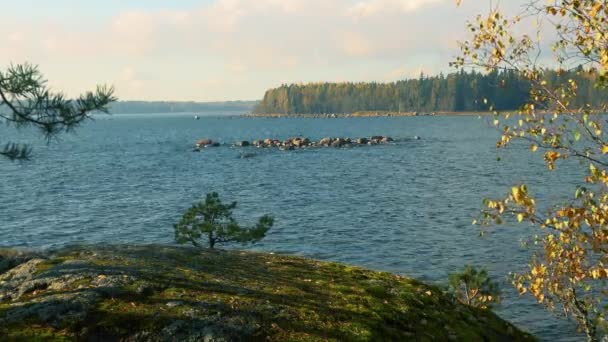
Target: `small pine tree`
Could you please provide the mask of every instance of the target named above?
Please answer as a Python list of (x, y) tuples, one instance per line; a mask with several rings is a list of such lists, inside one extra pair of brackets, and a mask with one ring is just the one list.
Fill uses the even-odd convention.
[(232, 210), (236, 207), (237, 203), (223, 204), (220, 199), (218, 194), (214, 192), (206, 195), (206, 200), (194, 204), (183, 216), (179, 222), (174, 226), (175, 232), (175, 239), (178, 244), (192, 243), (196, 247), (202, 247), (200, 240), (208, 239), (209, 248), (213, 249), (217, 243), (231, 243), (235, 242), (244, 244), (257, 242), (264, 238), (266, 233), (273, 226), (274, 222), (273, 217), (266, 215), (262, 216), (254, 227), (246, 228), (240, 226), (232, 216)]
[(448, 274), (448, 284), (450, 292), (454, 295), (456, 299), (462, 303), (467, 305), (484, 309), (489, 309), (492, 305), (500, 302), (500, 291), (498, 285), (489, 278), (487, 271), (483, 269), (478, 270), (471, 266), (467, 265), (463, 272)]

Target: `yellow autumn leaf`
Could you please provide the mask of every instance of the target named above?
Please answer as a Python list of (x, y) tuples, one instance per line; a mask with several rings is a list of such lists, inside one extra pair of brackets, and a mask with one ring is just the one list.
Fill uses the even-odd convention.
[(601, 148), (602, 153), (604, 154), (608, 154), (608, 145), (603, 145)]
[(536, 152), (538, 149), (538, 145), (534, 144), (533, 143), (530, 147), (530, 149), (532, 152)]
[(518, 186), (514, 186), (513, 188), (512, 186), (512, 193), (513, 199), (517, 202), (519, 202), (521, 200), (521, 196), (520, 189)]

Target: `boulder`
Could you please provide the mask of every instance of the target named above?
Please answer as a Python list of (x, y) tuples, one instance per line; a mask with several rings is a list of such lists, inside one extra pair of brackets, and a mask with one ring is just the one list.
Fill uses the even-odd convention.
[(341, 147), (346, 144), (346, 143), (345, 139), (341, 138), (336, 138), (331, 144), (332, 147)]
[(357, 144), (359, 144), (364, 145), (368, 143), (368, 139), (366, 138), (359, 138), (356, 140)]
[(200, 146), (204, 146), (211, 145), (213, 144), (213, 140), (205, 138), (197, 141), (196, 145)]
[(383, 139), (381, 141), (384, 143), (388, 143), (393, 141), (394, 140), (390, 137), (386, 136), (387, 137), (383, 137)]
[(332, 140), (331, 138), (324, 138), (319, 141), (319, 145), (324, 146), (329, 146), (331, 144)]
[(250, 146), (250, 145), (249, 141), (241, 141), (239, 142), (235, 145), (242, 147), (246, 147)]
[(255, 153), (241, 153), (239, 157), (242, 159), (245, 159), (252, 158), (258, 155)]
[(272, 144), (272, 140), (268, 138), (263, 141), (264, 145), (269, 146), (273, 145)]

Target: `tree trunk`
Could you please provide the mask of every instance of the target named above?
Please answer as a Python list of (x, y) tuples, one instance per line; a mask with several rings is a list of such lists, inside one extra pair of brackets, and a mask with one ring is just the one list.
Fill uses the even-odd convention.
[(209, 240), (209, 245), (210, 249), (214, 249), (215, 243), (216, 243), (216, 239), (214, 238), (212, 233), (211, 232), (208, 234)]
[(576, 290), (572, 289), (573, 298), (574, 306), (578, 312), (578, 318), (582, 323), (588, 342), (599, 342), (599, 338), (597, 338), (596, 333), (596, 326), (590, 321), (587, 310), (582, 303), (578, 300)]

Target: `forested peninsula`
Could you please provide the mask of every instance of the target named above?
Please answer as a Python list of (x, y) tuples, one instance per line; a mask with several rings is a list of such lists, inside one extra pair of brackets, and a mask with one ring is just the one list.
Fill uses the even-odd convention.
[[(266, 91), (263, 100), (255, 106), (253, 113), (258, 115), (281, 114), (350, 114), (360, 112), (399, 113), (468, 112), (488, 111), (490, 105), (497, 110), (511, 110), (516, 109), (529, 100), (530, 83), (514, 71), (502, 70), (489, 73), (482, 73), (474, 71), (467, 72), (463, 71), (446, 75), (428, 76), (422, 74), (416, 79), (409, 79), (388, 83), (315, 83), (282, 85), (277, 88)], [(569, 71), (542, 70), (549, 86), (566, 83), (570, 80), (574, 80), (578, 87), (578, 93), (572, 104), (575, 108), (589, 103), (597, 109), (608, 100), (606, 92), (593, 86), (599, 76), (595, 71), (587, 71), (580, 68)]]

